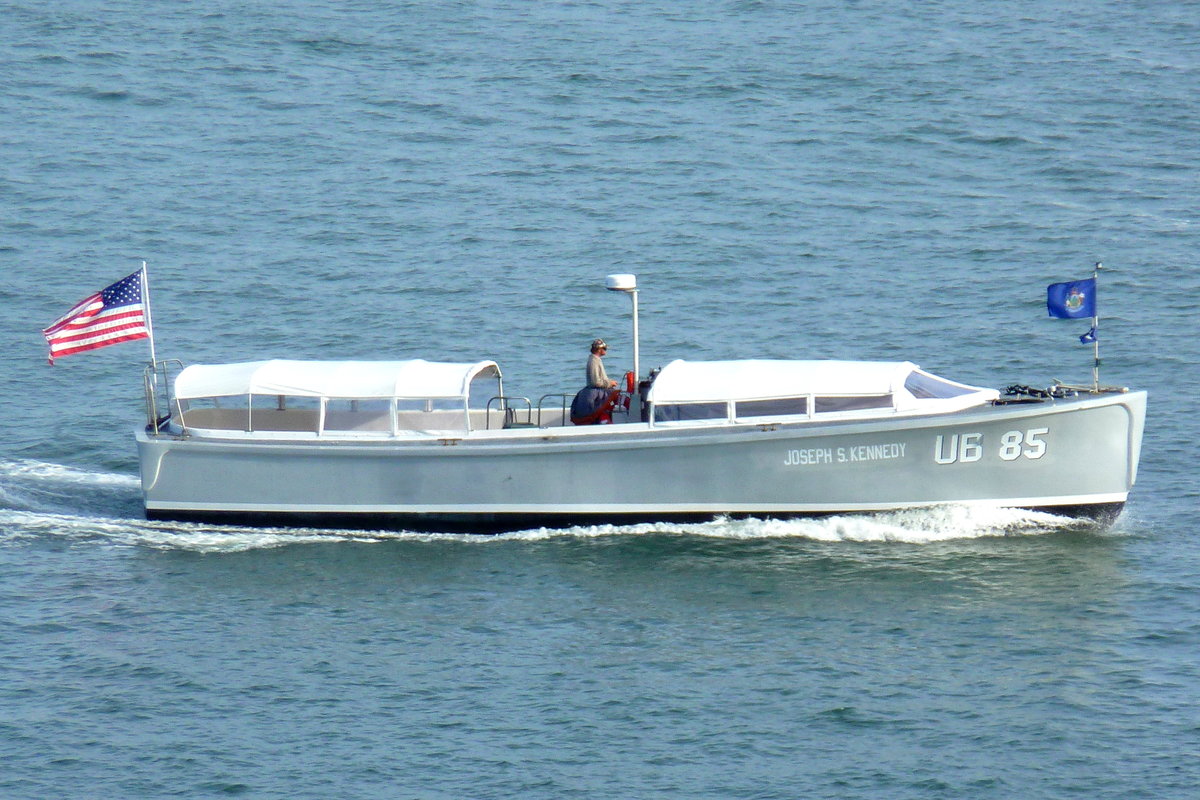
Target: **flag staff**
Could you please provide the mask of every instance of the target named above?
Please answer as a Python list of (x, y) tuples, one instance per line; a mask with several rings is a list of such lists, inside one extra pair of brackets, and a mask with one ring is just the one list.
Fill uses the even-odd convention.
[(141, 282), (142, 298), (145, 315), (151, 359), (151, 370), (155, 369), (157, 363), (156, 359), (149, 290), (148, 284), (147, 267), (147, 263), (143, 259), (141, 273)]
[[(1099, 321), (1098, 308), (1098, 303), (1096, 303), (1092, 320), (1092, 327), (1093, 331), (1092, 335), (1094, 352), (1093, 377), (1093, 387), (1095, 392), (1099, 393), (1099, 370), (1100, 364), (1098, 326)], [(1102, 267), (1102, 263), (1098, 261), (1094, 265), (1093, 279), (1098, 287), (1098, 274)], [(1098, 294), (1098, 288), (1094, 291)]]

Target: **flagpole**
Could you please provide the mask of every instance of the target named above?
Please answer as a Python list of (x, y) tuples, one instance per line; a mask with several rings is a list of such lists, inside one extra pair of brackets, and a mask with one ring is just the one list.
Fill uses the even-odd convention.
[(1093, 290), (1094, 313), (1092, 322), (1094, 331), (1093, 338), (1094, 355), (1093, 376), (1094, 391), (1099, 393), (1099, 369), (1100, 365), (1098, 325), (1099, 321), (1098, 306), (1098, 274), (1102, 267), (1102, 262), (1096, 262), (1094, 268), (1093, 279), (1097, 288)]
[(153, 371), (156, 367), (156, 357), (153, 330), (147, 271), (147, 263), (143, 260), (141, 272), (141, 282), (142, 298), (146, 321), (151, 359), (151, 367)]

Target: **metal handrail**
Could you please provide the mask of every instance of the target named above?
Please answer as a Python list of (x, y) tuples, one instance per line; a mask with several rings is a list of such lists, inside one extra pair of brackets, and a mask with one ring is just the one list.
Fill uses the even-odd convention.
[[(162, 425), (172, 416), (172, 372), (177, 373), (183, 369), (182, 361), (175, 359), (165, 359), (153, 362), (145, 367), (143, 374), (143, 381), (147, 419), (147, 430), (159, 435)], [(160, 402), (165, 414), (159, 414)]]
[(568, 417), (567, 413), (569, 405), (568, 398), (573, 396), (566, 393), (551, 393), (542, 396), (539, 400), (537, 408), (538, 416), (538, 427), (545, 427), (542, 423), (543, 407), (547, 398), (561, 398), (561, 418), (565, 421)]
[(528, 397), (520, 396), (514, 396), (498, 395), (489, 399), (486, 408), (485, 425), (487, 430), (491, 429), (490, 421), (493, 402), (500, 401), (499, 410), (503, 412), (504, 418), (501, 427), (507, 427), (515, 422), (515, 410), (509, 406), (512, 401), (521, 401), (525, 404), (526, 414), (526, 425), (532, 421), (532, 404)]

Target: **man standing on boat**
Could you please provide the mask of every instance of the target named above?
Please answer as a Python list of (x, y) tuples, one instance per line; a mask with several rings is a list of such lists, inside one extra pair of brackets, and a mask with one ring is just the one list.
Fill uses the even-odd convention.
[(601, 360), (607, 351), (607, 344), (603, 339), (597, 338), (592, 342), (591, 351), (587, 363), (587, 387), (608, 390), (616, 387), (617, 382), (609, 379)]

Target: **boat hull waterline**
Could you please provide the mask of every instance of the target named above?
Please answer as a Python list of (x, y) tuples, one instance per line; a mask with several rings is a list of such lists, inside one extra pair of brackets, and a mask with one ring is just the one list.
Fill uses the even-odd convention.
[(146, 514), (152, 519), (263, 525), (494, 532), (542, 527), (751, 517), (780, 518), (901, 510), (951, 504), (982, 504), (1109, 519), (1118, 514), (1136, 478), (1146, 403), (1146, 392), (1123, 392), (987, 406), (951, 414), (836, 421), (785, 421), (669, 427), (632, 423), (571, 429), (543, 428), (356, 440), (264, 439), (137, 432)]

